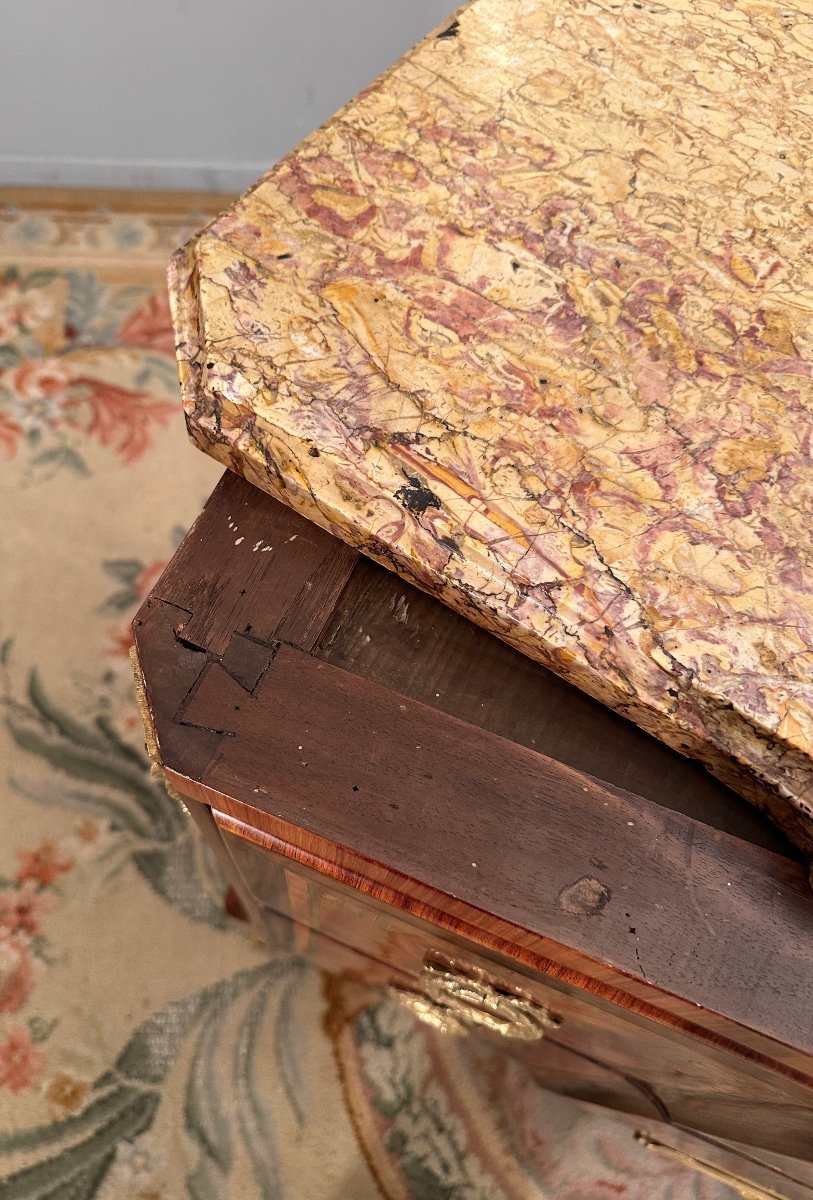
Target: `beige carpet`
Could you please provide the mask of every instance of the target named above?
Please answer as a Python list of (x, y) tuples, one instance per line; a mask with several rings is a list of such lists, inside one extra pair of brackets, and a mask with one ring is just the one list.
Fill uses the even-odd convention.
[(644, 1152), (632, 1141), (633, 1122), (555, 1097), (532, 1085), (517, 1066), (480, 1054), (472, 1043), (440, 1040), (391, 1002), (327, 981), (286, 947), (261, 948), (225, 910), (226, 886), (185, 817), (148, 775), (127, 657), (129, 619), (218, 477), (217, 466), (187, 445), (180, 414), (162, 269), (171, 250), (212, 210), (213, 200), (111, 197), (105, 210), (93, 196), (7, 194), (0, 218), (0, 461), (2, 465), (2, 691), (0, 913), (0, 1198), (131, 1200), (293, 1198), (297, 1200), (539, 1200), (722, 1200), (728, 1190)]

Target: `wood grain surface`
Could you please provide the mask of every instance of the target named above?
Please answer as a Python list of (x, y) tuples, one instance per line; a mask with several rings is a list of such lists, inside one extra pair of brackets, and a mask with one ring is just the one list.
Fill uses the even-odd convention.
[[(681, 1051), (700, 1064), (678, 1100), (707, 1133), (733, 1137), (733, 1095), (754, 1143), (796, 1153), (813, 1119), (813, 1028), (809, 1000), (813, 978), (812, 900), (802, 866), (769, 826), (703, 772), (391, 575), (372, 566), (285, 507), (228, 473), (133, 625), (162, 765), (182, 794), (211, 805), (271, 854), (282, 853), (355, 895), (536, 980), (572, 990), (586, 1004), (637, 1022), (671, 1045), (659, 1058), (677, 1068)], [(658, 1051), (645, 1052), (638, 1030), (623, 1040), (623, 1053), (646, 1062), (645, 1078), (656, 1085)], [(732, 1070), (737, 1084), (720, 1084)], [(696, 1091), (705, 1071), (709, 1087)]]
[[(390, 967), (392, 982), (412, 979), (412, 988), (419, 988), (423, 965), (429, 960), (483, 971), (498, 986), (517, 989), (558, 1019), (559, 1027), (531, 1046), (500, 1039), (503, 1048), (515, 1055), (549, 1088), (645, 1117), (703, 1129), (713, 1134), (804, 1157), (810, 1152), (810, 1087), (772, 1069), (758, 1059), (731, 1052), (720, 1040), (700, 1039), (683, 1026), (662, 1024), (645, 1003), (631, 1009), (596, 991), (584, 991), (571, 975), (529, 969), (515, 957), (473, 938), (465, 926), (434, 918), (427, 906), (405, 906), (384, 889), (349, 873), (342, 877), (314, 855), (215, 810), (215, 818), (245, 884), (262, 904), (287, 917), (296, 928), (299, 950), (320, 955), (320, 937), (362, 952), (368, 964)], [(358, 978), (381, 978), (368, 966), (357, 973)]]

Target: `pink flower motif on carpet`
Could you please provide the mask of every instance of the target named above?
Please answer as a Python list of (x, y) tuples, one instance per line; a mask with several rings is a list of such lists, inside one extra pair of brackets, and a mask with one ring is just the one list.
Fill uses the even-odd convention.
[(68, 872), (74, 865), (74, 859), (61, 856), (56, 843), (53, 839), (46, 839), (32, 850), (20, 850), (17, 855), (21, 864), (16, 874), (16, 881), (21, 884), (28, 880), (36, 881), (42, 888), (52, 886), (60, 876)]
[(175, 353), (175, 340), (167, 293), (161, 291), (153, 294), (143, 306), (128, 317), (122, 325), (120, 331), (121, 341), (126, 344), (148, 348), (173, 357)]
[(41, 932), (43, 917), (55, 909), (55, 898), (42, 891), (34, 879), (26, 878), (19, 886), (0, 889), (0, 929), (13, 933), (21, 932), (29, 936), (34, 936)]
[(30, 359), (8, 372), (7, 378), (9, 386), (22, 398), (27, 401), (45, 400), (58, 396), (64, 396), (72, 377), (67, 361), (57, 358)]
[(31, 433), (53, 432), (69, 429), (97, 439), (102, 446), (114, 449), (126, 466), (137, 462), (151, 446), (155, 427), (164, 427), (177, 412), (177, 405), (167, 400), (158, 399), (143, 391), (123, 387), (86, 375), (72, 373), (70, 359), (27, 360), (20, 366), (0, 373), (0, 394), (5, 398), (4, 411), (0, 412), (0, 447), (10, 458), (16, 454), (20, 438)]
[[(54, 838), (46, 838), (33, 848), (17, 850), (19, 866), (13, 880), (5, 880), (0, 892), (0, 1014), (16, 1014), (27, 1004), (39, 979), (50, 962), (43, 927), (45, 918), (57, 908), (57, 899), (51, 890), (59, 879), (74, 867), (75, 858), (63, 851)], [(0, 1087), (17, 1092), (27, 1090), (46, 1064), (46, 1054), (35, 1045), (44, 1041), (55, 1024), (34, 1015), (29, 1018), (27, 1026), (0, 1026)]]
[(16, 455), (18, 440), (23, 435), (23, 429), (19, 424), (5, 413), (0, 412), (0, 448), (6, 457), (12, 458)]
[(29, 1030), (24, 1026), (16, 1026), (0, 1043), (0, 1087), (5, 1087), (17, 1094), (31, 1089), (36, 1078), (44, 1069), (47, 1061), (45, 1053), (34, 1044)]
[(76, 377), (65, 407), (65, 423), (70, 426), (98, 439), (102, 446), (113, 448), (127, 466), (139, 460), (152, 444), (153, 425), (166, 426), (171, 417), (177, 415), (177, 404), (155, 399), (145, 392), (131, 390), (88, 377)]
[(27, 447), (31, 465), (45, 478), (66, 467), (84, 476), (92, 473), (85, 456), (88, 439), (114, 452), (125, 466), (137, 463), (153, 445), (156, 432), (176, 415), (174, 338), (165, 290), (126, 289), (117, 284), (107, 284), (90, 272), (71, 272), (37, 271), (23, 276), (15, 267), (0, 273), (0, 453), (11, 458)]
[(5, 1013), (18, 1012), (28, 998), (33, 988), (36, 978), (38, 964), (31, 953), (28, 940), (24, 936), (11, 934), (5, 929), (0, 929), (0, 1011)]
[(0, 374), (0, 390), (8, 397), (3, 415), (7, 428), (13, 427), (14, 432), (4, 444), (11, 458), (16, 452), (18, 438), (38, 429), (59, 426), (64, 420), (71, 375), (66, 363), (57, 359), (32, 359)]

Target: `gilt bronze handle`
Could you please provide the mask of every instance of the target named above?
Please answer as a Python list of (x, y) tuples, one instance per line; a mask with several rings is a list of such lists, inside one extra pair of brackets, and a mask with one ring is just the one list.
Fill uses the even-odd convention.
[(400, 1001), (422, 1020), (443, 1032), (464, 1034), (476, 1029), (484, 1029), (508, 1038), (526, 1041), (539, 1041), (547, 1030), (559, 1028), (561, 1021), (520, 991), (498, 985), (477, 968), (452, 962), (442, 963), (429, 960), (424, 964), (415, 989), (396, 987), (392, 989)]

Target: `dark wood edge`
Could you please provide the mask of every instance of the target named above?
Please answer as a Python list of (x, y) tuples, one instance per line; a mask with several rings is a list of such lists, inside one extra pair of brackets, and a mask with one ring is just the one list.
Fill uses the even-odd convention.
[[(221, 669), (225, 653), (213, 653), (202, 638), (192, 643), (185, 634), (196, 615), (198, 597), (178, 593), (178, 580), (183, 581), (183, 550), (205, 535), (206, 508), (170, 567), (134, 621), (136, 647), (146, 683), (146, 702), (156, 734), (156, 755), (170, 779), (184, 796), (207, 803), (318, 860), (323, 873), (348, 872), (362, 891), (361, 880), (369, 880), (371, 887), (391, 888), (394, 902), (427, 906), (469, 936), (540, 971), (565, 978), (588, 991), (719, 1044), (806, 1084), (813, 1082), (809, 1056), (798, 1049), (812, 1033), (802, 1029), (792, 1045), (767, 1026), (755, 1030), (739, 1013), (738, 996), (727, 997), (726, 1011), (715, 1011), (700, 990), (671, 988), (669, 977), (660, 977), (657, 985), (636, 976), (635, 967), (608, 964), (561, 940), (540, 936), (415, 878), (399, 874), (349, 847), (328, 839), (218, 790), (210, 781), (211, 767), (240, 733), (235, 724), (234, 697), (251, 698), (259, 693), (279, 644), (279, 627), (285, 626), (306, 652), (330, 617), (333, 606), (356, 561), (348, 550), (338, 572), (328, 552), (325, 569), (309, 577), (309, 602), (323, 619), (304, 621), (307, 637), (297, 637), (288, 605), (271, 636), (248, 653), (250, 686)], [(209, 671), (218, 667), (227, 686), (216, 689), (224, 719), (204, 725), (189, 718), (189, 710)], [(727, 838), (750, 864), (767, 870), (796, 868), (768, 852)], [(694, 833), (708, 830), (681, 814), (670, 814), (669, 819), (686, 827), (690, 844)], [(527, 756), (533, 752), (506, 742), (508, 755)], [(603, 785), (585, 775), (585, 791), (592, 793)], [(625, 795), (617, 789), (603, 789), (615, 802)], [(577, 772), (552, 764), (570, 779)], [(238, 668), (245, 668), (246, 654), (240, 651)], [(354, 687), (364, 689), (364, 680), (354, 676)], [(218, 490), (233, 486), (225, 476)], [(443, 726), (443, 714), (433, 713), (433, 719)], [(234, 637), (245, 636), (238, 623)], [(317, 530), (313, 536), (328, 538)]]
[[(433, 896), (428, 888), (422, 896), (416, 895), (412, 880), (390, 869), (387, 880), (344, 865), (334, 856), (326, 859), (316, 851), (277, 836), (233, 815), (230, 811), (212, 807), (211, 814), (218, 828), (266, 851), (298, 863), (322, 875), (370, 896), (396, 911), (404, 911), (446, 933), (482, 947), (486, 952), (523, 965), (535, 973), (552, 977), (644, 1018), (711, 1043), (719, 1050), (733, 1054), (757, 1066), (780, 1072), (806, 1089), (813, 1086), (812, 1077), (757, 1051), (751, 1051), (719, 1034), (712, 1036), (708, 1028), (629, 993), (609, 987), (597, 978), (586, 975), (500, 936), (498, 929), (491, 930), (450, 913), (445, 897)], [(174, 786), (183, 781), (172, 776)]]
[(244, 880), (230, 853), (228, 845), (220, 833), (212, 811), (209, 807), (198, 803), (192, 803), (185, 807), (203, 839), (209, 845), (226, 877), (234, 891), (256, 938), (264, 942), (265, 934), (259, 905)]
[[(222, 666), (236, 686), (251, 691), (257, 687), (281, 641), (309, 650), (318, 640), (357, 561), (358, 554), (279, 504), (275, 532), (286, 549), (299, 538), (297, 553), (264, 554), (269, 523), (251, 505), (243, 479), (227, 470), (132, 623), (133, 641), (143, 680), (144, 715), (155, 741), (153, 752), (160, 764), (199, 778), (221, 742), (221, 730), (198, 728), (183, 719), (183, 713), (210, 664)], [(232, 560), (217, 559), (204, 579), (196, 567), (209, 542), (222, 539), (222, 513), (230, 514)], [(271, 597), (271, 613), (264, 626), (257, 627), (251, 619), (266, 597)], [(277, 576), (289, 566), (282, 586)]]
[[(184, 712), (187, 720), (211, 726), (216, 720), (229, 734), (198, 780), (175, 779), (179, 789), (329, 862), (387, 885), (397, 876), (396, 890), (497, 937), (502, 946), (530, 953), (541, 971), (575, 971), (582, 987), (595, 985), (639, 999), (808, 1074), (811, 1058), (801, 1049), (810, 1038), (810, 1030), (800, 1026), (798, 984), (785, 983), (797, 1013), (792, 1021), (770, 993), (755, 1016), (752, 997), (720, 982), (717, 964), (723, 941), (738, 931), (741, 920), (754, 925), (754, 957), (767, 953), (774, 935), (785, 941), (797, 934), (796, 913), (779, 905), (767, 918), (761, 906), (764, 886), (774, 887), (778, 871), (792, 871), (797, 865), (644, 802), (478, 728), (476, 748), (466, 737), (466, 724), (284, 646), (263, 681), (260, 732), (250, 730), (251, 701), (221, 673), (208, 673)], [(332, 782), (350, 757), (354, 777), (360, 777), (365, 751), (362, 715), (356, 757), (345, 752), (356, 726), (328, 729), (332, 716), (365, 708), (374, 715), (381, 743), (395, 748), (400, 731), (387, 716), (387, 706), (405, 711), (398, 719), (412, 725), (423, 709), (423, 728), (435, 741), (422, 762), (438, 772), (433, 788), (441, 784), (443, 767), (452, 771), (454, 790), (468, 756), (479, 750), (503, 777), (515, 771), (518, 789), (549, 772), (544, 793), (536, 797), (538, 821), (552, 820), (561, 832), (562, 812), (550, 807), (552, 790), (566, 797), (566, 816), (580, 832), (580, 845), (597, 853), (620, 828), (635, 842), (639, 862), (627, 860), (631, 889), (623, 903), (640, 912), (639, 890), (651, 909), (653, 895), (661, 899), (650, 930), (634, 938), (609, 935), (590, 919), (600, 914), (567, 901), (536, 912), (525, 903), (522, 924), (510, 919), (510, 880), (493, 877), (488, 912), (477, 906), (483, 895), (482, 884), (449, 872), (447, 852), (420, 845), (407, 862), (405, 843), (398, 841), (403, 872), (392, 871), (382, 819), (394, 795), (403, 803), (398, 774), (385, 776), (371, 819), (379, 828), (353, 826), (352, 844), (343, 833), (341, 799)], [(315, 750), (299, 763), (295, 745), (277, 743), (274, 727), (297, 692), (310, 698), (327, 758), (327, 771), (312, 773)], [(734, 870), (749, 877), (752, 887), (735, 910), (721, 881)], [(692, 954), (693, 967), (688, 976), (671, 970), (670, 945), (677, 955)], [(576, 859), (560, 839), (559, 850), (573, 879)], [(811, 898), (802, 883), (798, 901), (810, 908)], [(560, 866), (549, 858), (539, 868), (549, 872)], [(263, 779), (271, 755), (275, 779)], [(690, 850), (687, 885), (682, 854)], [(794, 964), (795, 946), (786, 947), (788, 964)], [(715, 927), (715, 919), (728, 916), (728, 926)], [(651, 844), (652, 862), (643, 861)], [(436, 801), (444, 809), (442, 787)]]

